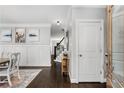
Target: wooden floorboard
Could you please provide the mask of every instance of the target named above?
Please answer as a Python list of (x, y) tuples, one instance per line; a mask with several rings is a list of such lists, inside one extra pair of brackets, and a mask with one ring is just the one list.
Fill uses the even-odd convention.
[(94, 83), (86, 83), (72, 84), (71, 85), (70, 80), (68, 75), (64, 75), (64, 77), (61, 73), (61, 64), (59, 63), (55, 63), (57, 64), (53, 64), (52, 67), (42, 68), (42, 70), (36, 77), (27, 87), (28, 88), (106, 88), (106, 84), (104, 83), (96, 83), (98, 82)]

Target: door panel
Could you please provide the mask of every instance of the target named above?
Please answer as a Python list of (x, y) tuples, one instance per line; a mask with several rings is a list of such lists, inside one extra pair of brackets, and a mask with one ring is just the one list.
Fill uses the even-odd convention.
[(79, 56), (80, 54), (79, 59), (79, 82), (96, 82), (100, 81), (100, 72), (101, 56), (101, 40), (100, 36), (101, 30), (100, 32), (101, 23), (95, 22), (81, 22), (83, 23), (79, 23), (79, 28), (78, 26), (79, 35), (78, 33), (79, 39)]

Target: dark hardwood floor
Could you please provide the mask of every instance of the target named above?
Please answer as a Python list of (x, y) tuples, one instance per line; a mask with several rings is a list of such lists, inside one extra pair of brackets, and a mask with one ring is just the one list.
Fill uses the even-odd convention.
[(42, 68), (42, 70), (36, 77), (27, 87), (28, 88), (105, 88), (106, 86), (106, 84), (104, 83), (87, 83), (71, 84), (70, 81), (69, 76), (67, 75), (62, 76), (61, 71), (61, 64), (59, 63), (55, 63), (57, 64), (53, 64), (51, 68), (50, 67), (46, 67)]

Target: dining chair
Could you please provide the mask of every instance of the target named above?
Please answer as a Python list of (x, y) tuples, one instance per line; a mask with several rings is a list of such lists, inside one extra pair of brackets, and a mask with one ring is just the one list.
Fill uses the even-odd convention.
[(10, 57), (10, 61), (8, 62), (8, 66), (3, 67), (5, 66), (0, 67), (0, 77), (7, 77), (7, 81), (5, 80), (0, 81), (0, 83), (3, 83), (8, 82), (10, 86), (12, 86), (11, 79), (11, 75), (15, 73), (17, 73), (19, 79), (20, 79), (19, 68), (20, 55), (22, 55), (18, 52), (16, 53), (11, 53), (9, 57)]

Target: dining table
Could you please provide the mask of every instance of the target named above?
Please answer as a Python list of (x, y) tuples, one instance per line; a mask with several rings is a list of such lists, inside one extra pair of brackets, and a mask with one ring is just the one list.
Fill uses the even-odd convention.
[[(10, 62), (9, 58), (0, 58), (0, 69), (3, 65), (4, 66)], [(0, 77), (0, 82), (2, 82), (6, 79), (4, 77)]]
[(5, 64), (9, 62), (10, 61), (9, 58), (0, 58), (0, 65), (3, 64)]

